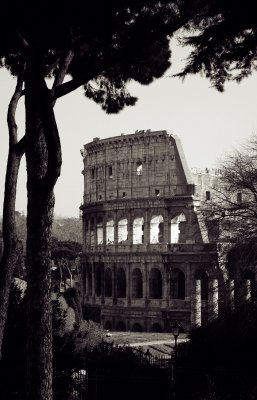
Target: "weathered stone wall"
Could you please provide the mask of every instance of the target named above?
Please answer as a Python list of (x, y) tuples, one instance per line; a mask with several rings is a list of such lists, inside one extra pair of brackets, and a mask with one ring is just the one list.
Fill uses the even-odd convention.
[[(177, 320), (186, 332), (193, 325), (198, 325), (208, 319), (209, 310), (214, 310), (219, 302), (215, 283), (219, 277), (216, 270), (217, 260), (216, 244), (208, 243), (208, 235), (204, 232), (205, 226), (200, 226), (198, 215), (199, 199), (194, 194), (194, 186), (179, 139), (163, 131), (142, 131), (131, 135), (124, 135), (102, 140), (97, 139), (84, 146), (83, 154), (85, 187), (84, 191), (83, 220), (84, 253), (81, 259), (81, 268), (83, 279), (83, 299), (87, 315), (94, 316), (108, 329), (125, 330), (169, 331), (172, 323)], [(211, 295), (214, 289), (216, 295)]]

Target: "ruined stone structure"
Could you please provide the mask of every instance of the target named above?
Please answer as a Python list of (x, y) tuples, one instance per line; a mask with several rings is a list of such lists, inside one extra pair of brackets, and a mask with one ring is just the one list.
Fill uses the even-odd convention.
[(198, 215), (199, 199), (195, 196), (194, 185), (178, 138), (163, 131), (153, 131), (147, 130), (128, 135), (123, 135), (101, 140), (97, 138), (85, 145), (82, 151), (84, 166), (84, 202), (82, 206), (83, 232), (84, 247), (81, 261), (83, 305), (86, 316), (102, 323), (105, 329), (141, 331), (169, 331), (173, 322), (177, 320), (186, 332), (193, 325), (199, 325), (218, 312), (218, 308), (222, 305), (219, 294), (222, 284), (218, 272), (216, 243), (210, 243), (206, 227)]

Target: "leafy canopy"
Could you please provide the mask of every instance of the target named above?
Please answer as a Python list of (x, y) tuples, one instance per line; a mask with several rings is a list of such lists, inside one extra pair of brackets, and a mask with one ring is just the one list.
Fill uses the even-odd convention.
[(192, 50), (187, 60), (187, 64), (184, 69), (178, 76), (183, 77), (189, 74), (201, 73), (211, 80), (212, 84), (220, 91), (224, 91), (224, 83), (229, 80), (235, 80), (239, 82), (245, 77), (249, 76), (257, 67), (257, 5), (256, 1), (248, 0), (241, 2), (237, 0), (217, 0), (209, 2), (209, 6), (202, 9), (202, 12), (196, 15), (187, 26), (187, 32), (182, 42), (186, 45), (192, 46)]
[(68, 52), (72, 53), (72, 59), (66, 72), (72, 76), (71, 81), (58, 85), (52, 92), (53, 100), (64, 95), (84, 84), (85, 95), (98, 103), (108, 112), (117, 112), (127, 105), (134, 105), (137, 99), (130, 95), (125, 85), (132, 79), (143, 84), (148, 84), (157, 78), (161, 77), (170, 64), (169, 37), (194, 14), (194, 5), (205, 1), (166, 1), (116, 0), (101, 2), (97, 1), (89, 2), (74, 0), (71, 4), (62, 2), (58, 0), (33, 3), (29, 1), (20, 2), (16, 0), (5, 5), (2, 10), (2, 19), (0, 29), (1, 40), (0, 45), (0, 57), (2, 65), (7, 68), (15, 75), (26, 65), (26, 60), (33, 54), (38, 56), (42, 66), (42, 73), (45, 77), (50, 76), (56, 77), (63, 67), (64, 60)]

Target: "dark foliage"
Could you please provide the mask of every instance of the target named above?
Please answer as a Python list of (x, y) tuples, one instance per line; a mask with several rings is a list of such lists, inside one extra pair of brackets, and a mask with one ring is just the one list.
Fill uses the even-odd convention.
[(164, 400), (168, 399), (170, 395), (170, 370), (162, 369), (157, 366), (151, 365), (144, 354), (133, 348), (127, 347), (115, 347), (109, 344), (104, 344), (99, 346), (90, 354), (88, 359), (89, 367), (88, 386), (89, 384), (89, 398), (93, 398), (96, 389), (98, 400), (110, 399), (117, 400), (121, 398), (125, 400), (138, 399), (145, 398), (151, 400), (157, 399)]
[(80, 243), (72, 241), (64, 241), (52, 240), (51, 257), (54, 260), (58, 260), (63, 258), (69, 260), (74, 260), (79, 254), (82, 250), (82, 246)]
[(193, 49), (188, 58), (188, 62), (186, 66), (179, 76), (184, 77), (188, 74), (202, 73), (211, 80), (212, 84), (220, 91), (224, 91), (224, 83), (229, 80), (235, 80), (239, 82), (245, 77), (249, 76), (256, 69), (257, 43), (257, 2), (250, 0), (243, 1), (243, 3), (237, 0), (217, 0), (210, 1), (208, 7), (203, 8), (201, 12), (192, 20), (188, 26), (190, 34), (184, 40), (184, 44), (192, 46)]
[[(168, 398), (170, 388), (169, 371), (150, 364), (145, 355), (138, 350), (128, 347), (117, 347), (112, 344), (102, 343), (103, 335), (101, 329), (92, 322), (83, 324), (71, 331), (64, 331), (66, 313), (60, 306), (57, 300), (52, 303), (53, 307), (53, 364), (54, 368), (53, 379), (54, 400), (68, 400), (75, 389), (80, 394), (85, 393), (88, 399), (104, 400), (109, 399), (117, 400), (121, 398), (126, 400), (146, 398), (150, 400), (158, 399), (163, 400)], [(13, 287), (11, 292), (8, 318), (4, 338), (3, 357), (0, 363), (0, 370), (1, 378), (0, 382), (1, 400), (25, 400), (26, 352), (26, 311), (25, 306), (26, 296), (22, 297), (22, 293), (17, 287)], [(86, 379), (78, 382), (75, 378), (87, 369)]]
[(5, 328), (3, 341), (2, 358), (0, 361), (0, 391), (2, 400), (20, 400), (25, 399), (25, 389), (26, 367), (26, 303), (25, 297), (22, 297), (22, 290), (13, 284), (11, 289), (8, 312), (8, 316)]
[[(208, 395), (211, 387), (212, 393), (214, 399), (230, 400), (234, 399), (243, 400), (255, 399), (257, 387), (256, 383), (257, 367), (257, 349), (256, 338), (257, 332), (256, 305), (249, 303), (241, 303), (234, 311), (228, 310), (216, 320), (207, 325), (192, 331), (189, 343), (180, 345), (177, 372), (177, 385), (178, 399), (209, 399)], [(183, 385), (186, 380), (187, 385)]]

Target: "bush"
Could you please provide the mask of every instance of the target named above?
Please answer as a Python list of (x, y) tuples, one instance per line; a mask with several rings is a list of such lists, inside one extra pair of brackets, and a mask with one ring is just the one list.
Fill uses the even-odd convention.
[[(255, 305), (250, 303), (244, 303), (239, 306), (233, 311), (229, 310), (211, 323), (207, 325), (192, 331), (190, 337), (190, 342), (179, 346), (178, 369), (177, 383), (180, 394), (179, 399), (199, 399), (206, 398), (208, 392), (210, 392), (210, 384), (212, 387), (212, 392), (218, 398), (229, 400), (235, 399), (246, 400), (257, 397), (252, 397), (256, 390), (257, 358), (257, 345), (256, 341), (257, 333), (257, 309)], [(187, 385), (183, 385), (186, 379)]]

